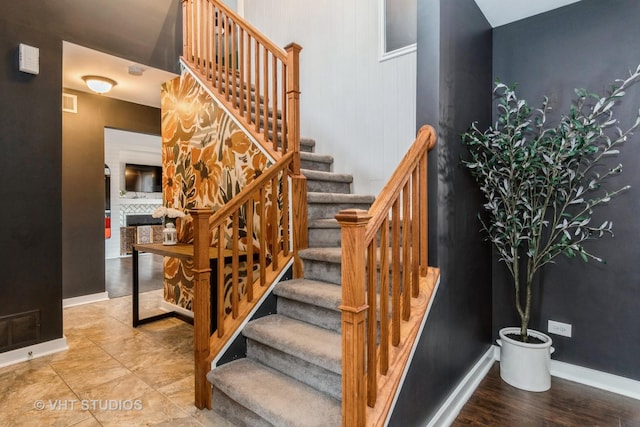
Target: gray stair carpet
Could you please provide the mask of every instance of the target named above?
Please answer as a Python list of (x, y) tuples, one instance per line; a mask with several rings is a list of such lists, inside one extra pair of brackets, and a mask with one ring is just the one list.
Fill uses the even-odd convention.
[(238, 426), (341, 426), (341, 313), (338, 308), (341, 302), (341, 240), (340, 227), (334, 216), (342, 209), (354, 208), (368, 210), (374, 200), (372, 196), (351, 194), (352, 175), (331, 172), (334, 157), (315, 153), (316, 142), (305, 137), (301, 142), (301, 169), (307, 180), (309, 248), (298, 252), (304, 264), (304, 278), (282, 281), (273, 288), (277, 299), (277, 313), (249, 322), (242, 331), (247, 343), (247, 357), (230, 362), (214, 369), (207, 376), (213, 387), (213, 409)]
[[(261, 424), (288, 427), (324, 427), (341, 425), (341, 402), (281, 373), (249, 359), (241, 359), (221, 366), (210, 372), (207, 377), (214, 385), (213, 403), (215, 409), (232, 422), (241, 425), (253, 426)], [(233, 402), (219, 400), (231, 404), (227, 407), (216, 407), (216, 391), (223, 393)], [(233, 403), (242, 407), (236, 408)], [(247, 414), (247, 410), (252, 412)]]

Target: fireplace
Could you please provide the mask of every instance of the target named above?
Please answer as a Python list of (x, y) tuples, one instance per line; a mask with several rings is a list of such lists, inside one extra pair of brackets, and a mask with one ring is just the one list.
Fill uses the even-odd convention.
[(132, 226), (155, 225), (162, 225), (162, 218), (155, 218), (151, 216), (153, 215), (147, 214), (129, 214), (125, 216), (125, 226)]

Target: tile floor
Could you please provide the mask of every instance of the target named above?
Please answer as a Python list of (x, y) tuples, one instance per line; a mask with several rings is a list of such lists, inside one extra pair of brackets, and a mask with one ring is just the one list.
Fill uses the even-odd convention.
[[(210, 410), (198, 410), (193, 403), (193, 326), (172, 317), (135, 328), (131, 327), (131, 297), (127, 296), (64, 309), (64, 333), (68, 342), (69, 350), (0, 369), (0, 426), (137, 426), (157, 425), (180, 426), (232, 426)], [(161, 290), (141, 294), (141, 318), (155, 313), (162, 295)]]

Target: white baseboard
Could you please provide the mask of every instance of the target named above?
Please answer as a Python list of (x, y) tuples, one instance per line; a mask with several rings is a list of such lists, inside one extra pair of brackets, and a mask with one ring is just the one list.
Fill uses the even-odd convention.
[(445, 426), (451, 425), (463, 407), (472, 395), (495, 361), (494, 350), (492, 346), (477, 362), (448, 397), (427, 425), (428, 427)]
[(41, 343), (6, 352), (0, 353), (0, 368), (51, 354), (67, 350), (68, 348), (66, 337), (61, 338)]
[(176, 305), (168, 302), (164, 300), (162, 300), (160, 304), (160, 308), (165, 311), (170, 312), (172, 311), (177, 312), (187, 317), (193, 318), (193, 313), (192, 311)]
[(640, 400), (640, 381), (638, 381), (623, 377), (559, 361), (551, 360), (550, 372), (552, 376), (558, 377), (625, 396)]
[(80, 296), (76, 297), (68, 298), (62, 300), (63, 308), (71, 307), (86, 304), (107, 300), (109, 299), (108, 292), (97, 293), (93, 294)]

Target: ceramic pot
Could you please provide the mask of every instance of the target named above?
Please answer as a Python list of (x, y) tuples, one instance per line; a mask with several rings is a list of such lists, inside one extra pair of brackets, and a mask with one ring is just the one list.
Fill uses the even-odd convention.
[(500, 355), (500, 376), (507, 383), (520, 389), (536, 392), (540, 392), (548, 390), (551, 384), (550, 375), (550, 356), (555, 350), (552, 346), (552, 339), (544, 333), (529, 329), (528, 334), (543, 341), (543, 343), (525, 343), (508, 337), (507, 334), (520, 334), (520, 327), (510, 327), (499, 330), (500, 339), (496, 341), (501, 348)]

